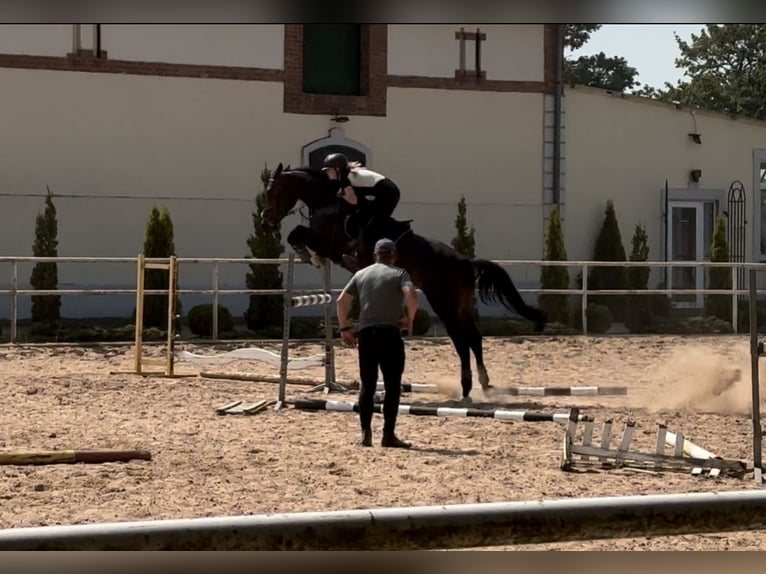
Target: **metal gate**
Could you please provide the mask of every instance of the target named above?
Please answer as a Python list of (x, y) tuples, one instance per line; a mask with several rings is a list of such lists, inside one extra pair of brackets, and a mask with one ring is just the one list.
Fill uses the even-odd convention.
[[(745, 262), (746, 235), (746, 195), (744, 186), (741, 181), (735, 180), (730, 186), (728, 193), (728, 204), (726, 214), (728, 218), (727, 240), (729, 249), (729, 260), (733, 262)], [(745, 269), (738, 269), (738, 289), (745, 289)], [(739, 295), (738, 299), (743, 300), (745, 295)]]

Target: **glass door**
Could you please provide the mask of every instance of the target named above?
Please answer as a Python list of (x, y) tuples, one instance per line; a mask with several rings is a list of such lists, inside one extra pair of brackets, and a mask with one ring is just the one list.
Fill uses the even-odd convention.
[[(707, 226), (712, 231), (712, 223), (706, 221), (714, 211), (710, 208), (706, 209), (705, 202), (670, 202), (669, 233), (669, 261), (689, 262), (704, 261), (706, 256), (705, 239)], [(704, 288), (705, 270), (699, 267), (685, 266), (683, 267), (671, 267), (671, 271), (668, 276), (670, 289), (693, 289), (700, 290)], [(703, 296), (699, 294), (677, 294), (670, 297), (675, 307), (699, 307), (703, 305)]]

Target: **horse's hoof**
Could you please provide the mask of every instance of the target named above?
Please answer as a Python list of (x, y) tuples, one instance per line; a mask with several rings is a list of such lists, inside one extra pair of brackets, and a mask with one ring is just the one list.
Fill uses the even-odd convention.
[(315, 267), (319, 269), (320, 269), (324, 266), (325, 262), (325, 258), (314, 255), (312, 255), (310, 259), (310, 263)]

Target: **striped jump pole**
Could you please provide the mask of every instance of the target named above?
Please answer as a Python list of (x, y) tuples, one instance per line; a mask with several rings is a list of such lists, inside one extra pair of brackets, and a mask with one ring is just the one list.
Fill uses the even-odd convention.
[(493, 387), (489, 390), (489, 394), (498, 394), (516, 396), (594, 396), (617, 395), (627, 395), (627, 387), (613, 386), (583, 386), (561, 387), (525, 386), (519, 387), (501, 388)]
[(324, 306), (325, 337), (325, 393), (329, 390), (334, 381), (335, 376), (331, 318), (330, 313), (330, 303), (332, 302), (330, 274), (330, 266), (325, 264), (324, 277), (324, 293), (301, 295), (294, 295), (293, 287), (294, 283), (295, 253), (290, 253), (288, 257), (287, 286), (284, 296), (283, 305), (283, 333), (280, 368), (279, 396), (274, 410), (280, 410), (286, 402), (286, 392), (288, 364), (288, 354), (291, 318), (291, 310), (294, 308), (316, 306)]
[(321, 294), (314, 294), (298, 296), (293, 296), (291, 299), (291, 307), (300, 307), (326, 305), (332, 301), (332, 296), (328, 293), (323, 293)]
[[(413, 405), (399, 405), (399, 415), (408, 414), (418, 416), (491, 418), (503, 421), (530, 422), (558, 422), (565, 423), (570, 420), (570, 413), (546, 413), (542, 412), (494, 409), (461, 408), (449, 407), (436, 407)], [(353, 402), (316, 399), (298, 399), (293, 404), (294, 408), (301, 410), (311, 410), (316, 411), (321, 410), (341, 412), (359, 412), (358, 403)], [(588, 415), (578, 415), (577, 421), (593, 421), (592, 417)], [(373, 412), (382, 413), (382, 405), (376, 404)]]

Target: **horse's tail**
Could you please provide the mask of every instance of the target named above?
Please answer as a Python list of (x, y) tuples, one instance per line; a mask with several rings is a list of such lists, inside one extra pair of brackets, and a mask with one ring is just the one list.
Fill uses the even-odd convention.
[(478, 289), (481, 300), (485, 303), (498, 301), (509, 310), (514, 310), (527, 319), (534, 322), (536, 331), (540, 332), (544, 329), (547, 319), (544, 312), (534, 307), (527, 305), (518, 291), (508, 273), (498, 264), (485, 259), (473, 259), (472, 263), (475, 275), (478, 281)]

